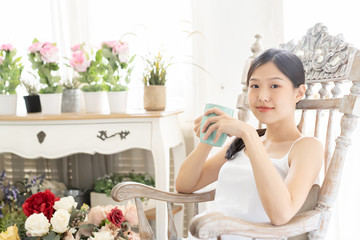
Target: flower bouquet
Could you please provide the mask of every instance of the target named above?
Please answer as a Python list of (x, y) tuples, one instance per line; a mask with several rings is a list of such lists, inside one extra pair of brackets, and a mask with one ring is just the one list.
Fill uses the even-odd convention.
[(28, 49), (30, 53), (28, 54), (30, 62), (32, 63), (32, 69), (37, 70), (40, 80), (41, 85), (42, 83), (42, 88), (40, 89), (40, 93), (62, 93), (62, 86), (59, 82), (61, 78), (59, 76), (55, 76), (51, 73), (59, 70), (58, 59), (59, 61), (58, 50), (55, 43), (45, 42), (44, 43), (40, 42), (36, 39), (34, 39), (32, 44)]
[(15, 57), (17, 52), (15, 48), (10, 44), (2, 44), (0, 47), (0, 115), (12, 115), (16, 114), (17, 99), (16, 90), (17, 86), (20, 84), (20, 79), (23, 68), (23, 66), (21, 63), (21, 57)]
[(107, 68), (107, 72), (104, 77), (104, 81), (108, 83), (109, 91), (128, 91), (128, 85), (131, 79), (130, 79), (133, 68), (131, 65), (135, 57), (135, 55), (129, 59), (129, 48), (127, 42), (115, 41), (105, 41), (102, 45), (102, 53), (104, 57), (108, 60)]
[(23, 68), (23, 66), (21, 63), (21, 57), (15, 58), (17, 51), (12, 44), (2, 44), (0, 47), (0, 94), (16, 94), (16, 88), (20, 83), (20, 79)]
[(60, 82), (60, 76), (53, 75), (53, 72), (59, 71), (58, 59), (59, 61), (58, 50), (55, 43), (45, 42), (44, 43), (40, 42), (35, 38), (33, 42), (29, 49), (28, 49), (30, 53), (28, 54), (30, 62), (32, 63), (32, 68), (37, 71), (41, 84), (39, 93), (41, 105), (42, 113), (45, 114), (61, 114), (62, 92), (62, 86)]
[(92, 92), (103, 91), (106, 87), (102, 81), (102, 77), (105, 73), (105, 67), (102, 61), (102, 48), (95, 52), (95, 60), (91, 60), (89, 53), (93, 52), (92, 48), (87, 50), (88, 47), (83, 44), (78, 44), (71, 48), (72, 53), (72, 57), (70, 60), (70, 65), (74, 70), (77, 74), (76, 79), (83, 85), (81, 89), (85, 92)]

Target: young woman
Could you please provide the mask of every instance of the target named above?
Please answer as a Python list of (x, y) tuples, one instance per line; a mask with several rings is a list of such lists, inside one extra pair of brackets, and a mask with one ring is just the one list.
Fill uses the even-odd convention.
[[(255, 59), (249, 70), (247, 79), (249, 104), (252, 112), (261, 123), (266, 124), (266, 130), (256, 130), (248, 124), (242, 121), (231, 117), (217, 108), (210, 109), (203, 114), (205, 115), (213, 113), (217, 115), (208, 119), (200, 130), (201, 116), (194, 120), (195, 126), (194, 130), (199, 138), (200, 131), (206, 132), (204, 139), (206, 140), (213, 131), (218, 130), (214, 142), (220, 137), (222, 132), (237, 138), (231, 144), (221, 148), (213, 157), (207, 158), (212, 146), (200, 142), (182, 164), (176, 182), (176, 188), (178, 192), (191, 193), (200, 189), (213, 182), (218, 180), (215, 199), (215, 209), (228, 215), (255, 222), (270, 222), (275, 225), (281, 225), (287, 223), (297, 212), (304, 202), (312, 186), (317, 178), (323, 162), (323, 146), (316, 138), (302, 136), (296, 125), (295, 118), (295, 107), (305, 94), (305, 79), (303, 66), (299, 58), (291, 52), (275, 49), (269, 49)], [(230, 239), (244, 239), (238, 237)]]

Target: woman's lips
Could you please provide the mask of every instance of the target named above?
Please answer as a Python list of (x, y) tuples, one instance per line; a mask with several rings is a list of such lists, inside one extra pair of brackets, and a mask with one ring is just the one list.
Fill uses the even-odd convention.
[(275, 108), (263, 106), (259, 106), (259, 107), (256, 108), (261, 112), (267, 112), (274, 109)]

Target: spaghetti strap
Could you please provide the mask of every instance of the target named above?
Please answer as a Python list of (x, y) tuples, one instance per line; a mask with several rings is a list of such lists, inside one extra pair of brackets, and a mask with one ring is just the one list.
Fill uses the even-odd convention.
[(291, 146), (287, 154), (288, 155), (289, 155), (294, 145), (300, 140), (304, 138), (313, 138), (319, 140), (315, 137), (310, 136), (306, 136), (302, 135), (302, 136), (295, 140)]

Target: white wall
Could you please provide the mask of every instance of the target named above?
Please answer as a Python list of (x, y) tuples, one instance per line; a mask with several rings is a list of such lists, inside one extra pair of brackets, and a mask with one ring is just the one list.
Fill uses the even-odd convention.
[[(241, 82), (242, 72), (245, 61), (251, 54), (250, 48), (254, 41), (255, 34), (261, 34), (263, 37), (262, 41), (264, 48), (275, 47), (283, 40), (282, 0), (192, 0), (193, 12), (193, 31), (198, 31), (202, 34), (193, 34), (193, 52), (194, 62), (206, 69), (207, 72), (194, 67), (193, 79), (188, 89), (193, 89), (192, 97), (186, 98), (185, 113), (188, 122), (185, 128), (190, 129), (192, 126), (192, 119), (201, 114), (206, 103), (211, 102), (235, 108), (236, 106), (237, 97), (242, 89)], [(190, 130), (184, 135), (190, 134)]]

